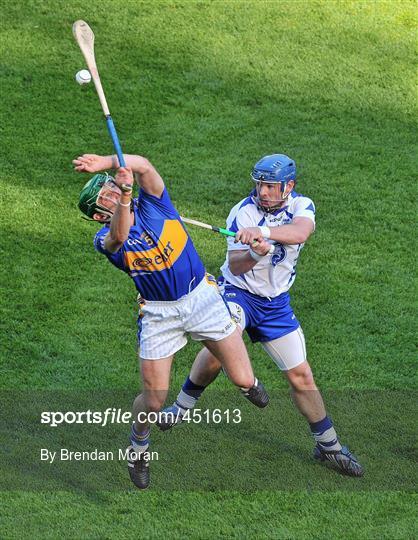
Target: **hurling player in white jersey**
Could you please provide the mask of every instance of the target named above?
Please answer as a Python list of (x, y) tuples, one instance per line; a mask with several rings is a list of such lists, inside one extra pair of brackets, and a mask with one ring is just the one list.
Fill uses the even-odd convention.
[[(227, 227), (236, 233), (235, 238), (228, 238), (228, 250), (226, 260), (221, 268), (222, 274), (220, 282), (224, 297), (239, 328), (246, 331), (253, 342), (259, 342), (288, 380), (295, 405), (308, 422), (315, 441), (314, 456), (318, 460), (332, 463), (337, 469), (352, 476), (362, 476), (363, 470), (357, 459), (348, 449), (340, 444), (331, 419), (327, 415), (321, 395), (316, 385), (307, 359), (304, 335), (291, 307), (288, 292), (296, 277), (296, 265), (303, 246), (315, 229), (315, 207), (311, 199), (295, 192), (296, 168), (294, 161), (282, 153), (264, 157), (256, 163), (251, 175), (256, 187), (250, 195), (232, 208), (227, 220)], [(174, 422), (161, 425), (161, 429), (168, 429), (180, 421), (186, 410), (193, 407), (207, 385), (215, 379), (221, 369), (220, 363), (207, 349), (203, 349), (198, 355), (174, 405), (165, 410), (173, 412)]]

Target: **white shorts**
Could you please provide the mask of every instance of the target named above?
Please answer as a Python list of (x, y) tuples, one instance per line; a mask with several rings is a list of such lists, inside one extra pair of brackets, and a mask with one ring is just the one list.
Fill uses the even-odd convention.
[[(304, 336), (302, 329), (299, 325), (296, 329), (278, 338), (268, 341), (259, 341), (263, 348), (273, 360), (280, 370), (287, 371), (296, 367), (306, 360), (306, 348)], [(245, 330), (247, 325), (246, 315), (245, 311), (241, 305), (232, 301), (228, 301), (228, 306), (235, 323), (240, 327), (241, 331)]]
[(187, 333), (195, 342), (204, 340), (217, 341), (224, 339), (235, 331), (236, 326), (232, 319), (228, 309), (219, 292), (216, 282), (206, 275), (196, 288), (191, 292), (178, 300), (165, 302), (161, 301), (141, 301), (139, 321), (139, 336), (140, 358), (156, 360), (170, 356), (182, 348), (187, 342)]
[(307, 360), (305, 340), (303, 332), (300, 326), (297, 329), (290, 333), (271, 341), (261, 343), (262, 347), (273, 360), (280, 370), (287, 371), (296, 367)]

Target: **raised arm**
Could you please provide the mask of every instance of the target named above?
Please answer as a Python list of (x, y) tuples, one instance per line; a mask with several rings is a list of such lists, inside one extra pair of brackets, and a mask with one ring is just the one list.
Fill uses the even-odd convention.
[[(164, 189), (164, 183), (160, 175), (151, 163), (144, 157), (137, 155), (130, 155), (124, 154), (127, 168), (130, 168), (135, 175), (135, 179), (140, 187), (146, 192), (155, 196), (160, 197)], [(118, 159), (116, 155), (103, 156), (92, 154), (84, 154), (73, 160), (75, 170), (79, 172), (85, 172), (96, 173), (104, 170), (115, 169), (119, 167)]]
[(120, 168), (117, 173), (115, 179), (116, 184), (121, 188), (122, 192), (117, 204), (110, 223), (110, 229), (104, 239), (104, 248), (111, 253), (117, 252), (128, 238), (130, 228), (133, 223), (133, 215), (130, 211), (133, 181), (133, 176), (131, 168)]

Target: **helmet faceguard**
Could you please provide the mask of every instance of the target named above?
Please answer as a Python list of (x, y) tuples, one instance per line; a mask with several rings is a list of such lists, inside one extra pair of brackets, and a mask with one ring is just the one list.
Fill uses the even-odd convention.
[(108, 207), (113, 205), (119, 199), (121, 192), (120, 188), (116, 184), (113, 178), (107, 173), (104, 174), (97, 174), (88, 181), (83, 188), (80, 194), (78, 206), (83, 213), (91, 219), (94, 219), (94, 214), (99, 213), (104, 215), (107, 217), (99, 222), (109, 223), (114, 212)]
[[(296, 167), (294, 161), (285, 155), (279, 154), (275, 154), (264, 157), (255, 165), (251, 174), (252, 180), (256, 182), (256, 192), (255, 201), (260, 209), (267, 212), (272, 212), (281, 207), (288, 197), (292, 190), (287, 189), (288, 182), (292, 181), (296, 183)], [(267, 201), (263, 201), (260, 197), (260, 192), (262, 183), (269, 184), (277, 184), (279, 188), (279, 195), (277, 199)]]
[(280, 208), (286, 200), (289, 195), (291, 191), (286, 192), (287, 188), (287, 182), (273, 183), (279, 188), (279, 196), (274, 199), (269, 198), (268, 202), (264, 200), (260, 196), (262, 184), (274, 184), (270, 182), (266, 182), (262, 180), (258, 180), (256, 183), (256, 187), (255, 191), (256, 193), (254, 198), (258, 207), (265, 212), (273, 212)]

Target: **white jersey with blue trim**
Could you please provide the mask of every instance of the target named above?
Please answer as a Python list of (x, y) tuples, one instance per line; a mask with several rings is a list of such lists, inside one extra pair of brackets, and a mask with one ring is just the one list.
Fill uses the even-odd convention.
[[(296, 275), (296, 267), (299, 255), (304, 244), (285, 245), (269, 240), (275, 247), (274, 252), (264, 257), (248, 272), (236, 276), (230, 271), (228, 261), (228, 253), (221, 270), (226, 281), (242, 289), (263, 297), (273, 298), (289, 290), (294, 282)], [(227, 228), (235, 232), (243, 228), (260, 226), (277, 227), (291, 223), (295, 217), (305, 217), (311, 219), (315, 225), (315, 207), (311, 199), (292, 191), (283, 207), (271, 213), (264, 212), (258, 208), (254, 198), (254, 192), (233, 207), (227, 219)], [(233, 237), (227, 237), (228, 251), (248, 250), (250, 246), (235, 242)]]

